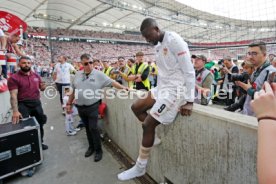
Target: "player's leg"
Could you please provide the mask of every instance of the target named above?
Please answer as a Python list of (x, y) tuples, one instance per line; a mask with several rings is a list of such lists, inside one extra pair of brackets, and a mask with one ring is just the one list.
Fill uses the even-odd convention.
[(147, 111), (149, 109), (154, 105), (155, 101), (156, 100), (152, 98), (150, 90), (147, 94), (146, 98), (140, 98), (133, 103), (131, 107), (132, 110), (137, 118), (142, 122), (144, 122), (144, 121), (148, 114)]
[(118, 175), (118, 179), (123, 181), (132, 179), (136, 177), (139, 177), (145, 174), (146, 170), (146, 168), (150, 153), (150, 151), (153, 145), (155, 134), (155, 129), (160, 123), (149, 114), (145, 119), (143, 125), (143, 133), (142, 144), (140, 147), (139, 151), (139, 155), (137, 159), (136, 164), (131, 168), (123, 172)]

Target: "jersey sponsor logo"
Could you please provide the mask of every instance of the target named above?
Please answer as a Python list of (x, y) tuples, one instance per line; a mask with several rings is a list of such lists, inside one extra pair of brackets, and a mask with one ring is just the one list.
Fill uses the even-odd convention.
[(37, 82), (40, 80), (38, 78), (34, 78), (34, 81)]
[(184, 55), (188, 52), (184, 51), (181, 51), (183, 52), (179, 52), (177, 55), (179, 56)]

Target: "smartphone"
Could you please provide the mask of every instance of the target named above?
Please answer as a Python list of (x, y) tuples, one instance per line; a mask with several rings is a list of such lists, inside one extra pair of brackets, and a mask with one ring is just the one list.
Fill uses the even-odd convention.
[(276, 72), (273, 72), (269, 74), (268, 80), (269, 84), (273, 84), (271, 83), (276, 82), (275, 80)]

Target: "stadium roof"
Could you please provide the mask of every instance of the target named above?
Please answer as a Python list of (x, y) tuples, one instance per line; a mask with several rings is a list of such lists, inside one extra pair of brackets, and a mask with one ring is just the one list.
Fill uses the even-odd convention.
[[(241, 20), (236, 17), (232, 18), (225, 17), (215, 11), (216, 15), (208, 12), (200, 6), (196, 7), (196, 5), (191, 3), (189, 4), (184, 0), (184, 4), (174, 0), (82, 0), (2, 0), (0, 6), (2, 10), (7, 11), (16, 15), (25, 20), (29, 26), (59, 28), (83, 30), (89, 30), (109, 32), (117, 32), (121, 33), (125, 31), (129, 31), (138, 32), (142, 20), (147, 17), (151, 17), (156, 18), (161, 28), (177, 32), (186, 40), (193, 42), (230, 42), (244, 40), (250, 40), (263, 38), (276, 37), (276, 21), (269, 18), (258, 20)], [(276, 15), (276, 5), (275, 1), (271, 0), (270, 6), (267, 10), (262, 8), (260, 11), (256, 12), (256, 10), (249, 7), (237, 6), (233, 6), (241, 12), (248, 11), (253, 11), (257, 14), (261, 14), (261, 12), (268, 12), (269, 9), (273, 9), (274, 15)], [(234, 8), (226, 3), (224, 7), (224, 12), (231, 12), (227, 8)], [(216, 1), (212, 0), (213, 4), (219, 9), (222, 5), (218, 6), (219, 0)], [(247, 1), (249, 6), (256, 1)], [(238, 1), (233, 0), (233, 4)], [(225, 0), (220, 1), (225, 3)]]

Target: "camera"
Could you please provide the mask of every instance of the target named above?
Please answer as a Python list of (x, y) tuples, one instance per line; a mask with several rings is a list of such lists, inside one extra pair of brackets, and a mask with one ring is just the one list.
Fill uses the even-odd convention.
[(240, 81), (246, 83), (248, 83), (246, 82), (250, 79), (250, 75), (246, 72), (244, 72), (240, 74), (231, 74), (231, 81), (234, 81), (232, 82), (236, 81)]
[(119, 70), (116, 70), (112, 71), (112, 74), (119, 74), (120, 73)]
[(225, 66), (226, 65), (222, 64), (218, 66), (220, 67), (219, 68), (220, 70), (224, 68)]
[(223, 62), (223, 59), (222, 59), (218, 61), (218, 64), (219, 70), (223, 69), (225, 66)]

